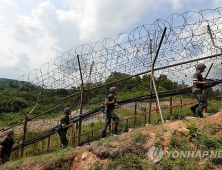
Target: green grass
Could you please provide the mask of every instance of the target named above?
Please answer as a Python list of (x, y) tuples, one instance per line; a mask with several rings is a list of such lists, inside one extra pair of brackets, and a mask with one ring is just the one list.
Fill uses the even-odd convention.
[(31, 166), (37, 164), (41, 165), (45, 164), (48, 167), (62, 167), (63, 169), (67, 169), (73, 155), (73, 152), (75, 149), (69, 146), (66, 148), (57, 150), (52, 153), (47, 153), (35, 156), (28, 158), (23, 158), (16, 161), (11, 161), (7, 163), (2, 166), (0, 166), (0, 170), (10, 169), (11, 170), (16, 169), (20, 169), (21, 166), (25, 166), (21, 164), (25, 163), (27, 167), (28, 166), (30, 165)]
[(118, 141), (119, 140), (119, 136), (117, 136), (113, 135), (115, 136), (110, 136), (106, 138), (103, 138), (98, 141), (97, 142), (98, 147), (99, 146), (103, 144), (106, 144), (112, 141), (116, 141), (117, 140)]
[[(188, 125), (189, 133), (187, 134), (180, 132), (176, 135), (172, 134), (170, 140), (168, 152), (178, 151), (179, 152), (183, 151), (185, 154), (185, 151), (189, 151), (191, 152), (195, 150), (196, 152), (199, 151), (218, 151), (222, 150), (222, 138), (221, 136), (213, 137), (199, 129), (193, 123), (192, 125)], [(172, 157), (168, 158), (164, 157), (160, 162), (161, 168), (166, 169), (200, 169), (200, 165), (198, 165), (199, 157), (190, 157), (186, 158), (182, 157), (177, 157), (175, 158), (171, 156)], [(207, 162), (204, 164), (202, 168), (209, 169), (213, 168), (216, 166), (222, 165), (222, 159), (220, 158), (207, 158)]]
[(98, 160), (95, 160), (93, 166), (88, 169), (90, 170), (102, 170), (101, 166)]
[(144, 143), (145, 141), (145, 136), (141, 133), (143, 132), (139, 132), (139, 133), (133, 136), (132, 138), (132, 142), (135, 143)]
[(119, 156), (109, 162), (107, 166), (106, 170), (123, 169), (128, 170), (135, 170), (142, 169), (142, 163), (136, 154), (131, 153), (127, 153), (127, 154), (122, 155), (124, 156)]
[[(98, 139), (102, 132), (102, 129), (93, 132), (93, 135), (91, 131), (95, 129), (103, 127), (104, 122), (102, 121), (95, 123), (93, 122), (87, 125), (83, 125), (82, 128), (82, 134), (84, 133), (91, 132), (81, 137), (81, 143), (86, 143), (93, 140)], [(173, 111), (171, 119), (173, 120), (184, 119), (185, 116), (191, 116), (192, 114), (189, 108), (190, 107), (183, 106), (182, 110), (180, 107), (176, 107), (172, 109)], [(134, 118), (127, 120), (126, 122), (126, 120), (119, 123), (119, 129), (123, 132), (128, 131), (129, 128), (133, 128), (134, 126)], [(137, 117), (136, 116), (135, 123), (135, 128), (139, 127), (143, 127), (147, 122), (147, 119), (148, 115), (147, 113), (146, 118), (144, 114)], [(123, 118), (126, 116), (133, 116), (134, 114), (134, 110), (126, 109), (117, 109), (115, 110), (116, 114)], [(156, 113), (152, 111), (151, 118), (151, 124), (157, 124), (161, 124), (161, 118), (159, 112), (157, 114), (157, 123), (156, 122)], [(50, 147), (53, 146), (58, 145), (60, 142), (58, 134), (57, 136), (53, 135), (51, 138), (50, 143)], [(209, 106), (208, 109), (212, 109), (210, 108), (213, 107), (219, 108), (220, 104), (220, 101), (216, 100), (212, 100), (208, 101)], [(27, 140), (37, 136), (45, 132), (27, 132), (26, 139)], [(169, 109), (163, 109), (162, 111), (164, 119), (165, 120), (169, 120), (170, 118), (170, 113)], [(42, 149), (42, 141), (35, 143), (35, 152), (40, 152)], [(25, 147), (25, 150), (24, 155), (28, 155), (33, 152), (33, 145)], [(137, 110), (137, 115), (144, 113), (146, 109), (142, 107), (138, 107)], [(18, 134), (20, 135), (15, 135), (15, 140), (20, 142), (21, 143), (22, 138), (22, 134)], [(43, 139), (43, 148), (46, 149), (48, 144), (47, 139)], [(70, 129), (67, 136), (68, 140), (70, 139), (71, 134), (71, 129)], [(78, 133), (77, 129), (74, 129), (75, 138), (78, 134)], [(208, 131), (211, 130), (213, 134), (214, 130), (214, 129), (207, 127), (206, 127)], [(77, 139), (76, 137), (74, 144), (75, 147), (77, 143)], [(155, 144), (159, 144), (158, 138), (155, 142)], [(194, 142), (198, 142), (194, 138)], [(176, 100), (176, 97), (172, 99)], [(48, 117), (52, 117), (49, 114)], [(49, 150), (52, 151), (56, 149), (54, 149)], [(110, 128), (107, 128), (107, 132), (108, 130)], [(21, 155), (20, 152), (19, 155)], [(15, 156), (12, 157), (15, 158)], [(163, 106), (164, 107), (167, 105)]]

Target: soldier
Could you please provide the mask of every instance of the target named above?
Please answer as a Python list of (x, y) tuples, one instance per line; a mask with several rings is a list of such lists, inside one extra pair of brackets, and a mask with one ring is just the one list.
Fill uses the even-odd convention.
[[(197, 117), (203, 118), (203, 116), (202, 112), (204, 109), (206, 105), (206, 99), (204, 94), (203, 93), (203, 86), (207, 84), (208, 84), (203, 78), (201, 73), (203, 73), (206, 67), (206, 65), (202, 64), (198, 64), (197, 67), (197, 71), (193, 76), (193, 86), (192, 91), (194, 94), (198, 102), (198, 103), (190, 107), (191, 110), (194, 115), (195, 116), (199, 116)], [(198, 108), (198, 111), (196, 115), (196, 112), (196, 108)], [(216, 80), (213, 80), (213, 82), (216, 82)]]
[(114, 98), (114, 97), (117, 93), (117, 88), (115, 87), (111, 87), (110, 89), (110, 93), (106, 99), (104, 104), (107, 105), (106, 114), (106, 119), (103, 127), (102, 136), (100, 137), (105, 138), (106, 136), (106, 130), (108, 126), (111, 122), (111, 118), (113, 119), (114, 123), (114, 133), (115, 135), (119, 135), (118, 129), (119, 119), (119, 118), (113, 111), (115, 107), (114, 105), (116, 101)]
[(66, 136), (68, 128), (74, 125), (72, 124), (74, 123), (69, 123), (69, 116), (71, 113), (71, 109), (68, 107), (67, 106), (64, 110), (65, 115), (64, 116), (60, 121), (61, 123), (61, 127), (58, 133), (59, 133), (59, 135), (61, 143), (59, 146), (59, 147), (63, 147), (64, 148), (68, 146), (68, 141)]
[(8, 161), (9, 161), (9, 157), (11, 156), (12, 152), (12, 147), (14, 144), (14, 142), (13, 137), (14, 133), (13, 131), (9, 131), (7, 134), (7, 137), (1, 142), (0, 143), (0, 163), (2, 160), (2, 164), (3, 164)]

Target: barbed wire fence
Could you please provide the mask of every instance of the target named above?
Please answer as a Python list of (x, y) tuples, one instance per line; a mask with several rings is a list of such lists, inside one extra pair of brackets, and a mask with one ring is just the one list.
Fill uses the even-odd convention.
[[(192, 11), (181, 14), (173, 14), (166, 19), (159, 19), (151, 24), (142, 25), (132, 30), (131, 32), (118, 34), (115, 38), (105, 38), (104, 41), (81, 45), (64, 53), (53, 61), (45, 64), (38, 69), (34, 69), (30, 73), (20, 76), (17, 81), (8, 81), (0, 88), (6, 97), (0, 104), (4, 106), (0, 113), (1, 119), (0, 139), (4, 138), (8, 130), (13, 129), (16, 135), (17, 145), (24, 145), (25, 142), (36, 138), (36, 135), (41, 135), (58, 125), (63, 112), (62, 111), (64, 107), (69, 106), (73, 109), (72, 117), (86, 113), (92, 109), (98, 107), (96, 104), (103, 101), (110, 86), (115, 85), (119, 82), (126, 84), (130, 84), (130, 80), (138, 77), (141, 79), (143, 76), (151, 73), (151, 68), (150, 55), (155, 62), (154, 69), (154, 76), (157, 81), (161, 75), (167, 75), (167, 78), (179, 84), (192, 85), (192, 77), (195, 72), (195, 66), (199, 63), (205, 63), (209, 71), (209, 78), (221, 79), (221, 58), (222, 20), (221, 8), (217, 8), (212, 10)], [(83, 134), (89, 129), (83, 125), (91, 124), (91, 129), (95, 129), (95, 123), (101, 124), (104, 117), (100, 109), (82, 119), (78, 120), (77, 127), (71, 135), (70, 140), (77, 139), (77, 137), (72, 134), (81, 135), (81, 125)], [(126, 94), (121, 100), (136, 98), (137, 93), (134, 93), (142, 81), (138, 81), (129, 91), (124, 91)], [(218, 91), (218, 94), (221, 98), (221, 87), (218, 85), (213, 87), (213, 91)], [(121, 73), (124, 77), (113, 77), (113, 73)], [(141, 111), (144, 111), (145, 106), (140, 103)], [(5, 113), (6, 109), (14, 111), (10, 113)], [(80, 138), (76, 142), (77, 145), (81, 143)], [(146, 88), (146, 94), (149, 94), (149, 88)], [(150, 98), (144, 98), (139, 101), (144, 101)], [(134, 99), (127, 103), (135, 103)], [(124, 102), (120, 105), (127, 105)], [(213, 68), (210, 67), (213, 62)], [(127, 126), (124, 123), (123, 127)]]

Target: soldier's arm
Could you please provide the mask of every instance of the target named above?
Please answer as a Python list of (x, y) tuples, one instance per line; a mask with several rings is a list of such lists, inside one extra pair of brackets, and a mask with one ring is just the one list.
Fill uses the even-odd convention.
[(209, 84), (205, 81), (195, 81), (194, 79), (193, 83), (196, 84), (204, 84), (202, 85)]
[(65, 128), (70, 127), (75, 123), (71, 123), (69, 124), (61, 127)]
[(66, 122), (65, 119), (62, 119), (61, 122), (63, 129), (64, 129), (73, 125), (75, 123), (71, 123), (67, 125), (66, 126)]
[(115, 99), (113, 99), (113, 101), (111, 96), (108, 96), (106, 99), (104, 104), (108, 105), (111, 104), (115, 103)]
[(199, 79), (199, 77), (197, 73), (196, 72), (193, 76), (193, 84), (203, 84), (204, 85), (208, 83), (204, 80), (202, 81), (198, 81)]
[(111, 104), (115, 103), (115, 102), (114, 98), (112, 101), (106, 101), (105, 104)]

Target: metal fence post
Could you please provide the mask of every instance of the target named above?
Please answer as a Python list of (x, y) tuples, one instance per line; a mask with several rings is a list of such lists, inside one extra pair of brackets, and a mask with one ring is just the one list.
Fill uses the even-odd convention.
[(146, 111), (146, 107), (145, 108), (144, 120), (144, 127), (146, 124), (146, 113), (147, 115)]
[(135, 101), (134, 112), (134, 123), (133, 127), (135, 128), (136, 122), (136, 115), (137, 103)]
[(180, 100), (181, 108), (182, 110), (182, 106), (183, 104), (182, 99)]
[(82, 120), (80, 118), (79, 122), (78, 133), (77, 146), (79, 146), (81, 141), (81, 130)]
[(158, 107), (157, 109), (158, 106), (157, 101), (156, 99), (156, 123), (157, 125), (158, 113), (157, 115), (158, 111), (157, 113)]
[[(84, 89), (84, 85), (82, 75), (81, 68), (80, 64), (79, 55), (77, 55), (78, 62), (80, 74), (82, 85), (81, 96), (80, 111), (80, 115), (82, 114), (83, 101)], [(79, 146), (81, 142), (81, 129), (82, 121), (81, 116), (80, 117), (78, 130), (78, 134), (77, 145)]]
[(25, 116), (24, 126), (23, 137), (23, 141), (21, 151), (21, 158), (23, 158), (24, 152), (24, 146), (26, 134), (27, 128), (27, 124), (28, 118), (29, 117)]
[(172, 96), (170, 96), (170, 118), (172, 118)]
[(152, 103), (152, 80), (150, 75), (150, 93), (149, 106), (148, 118), (147, 123), (150, 124), (151, 115)]
[[(78, 129), (78, 134), (77, 145), (79, 146), (81, 142), (81, 131), (82, 121), (81, 117), (80, 117)], [(82, 113), (83, 100), (84, 90), (84, 85), (82, 88), (81, 96), (80, 111), (80, 116)]]
[(50, 135), (48, 138), (47, 150), (47, 154), (49, 152), (50, 144)]
[(206, 91), (204, 89), (204, 93), (206, 100), (206, 105), (204, 111), (206, 114), (207, 112), (207, 107), (208, 103), (207, 98), (208, 96)]

